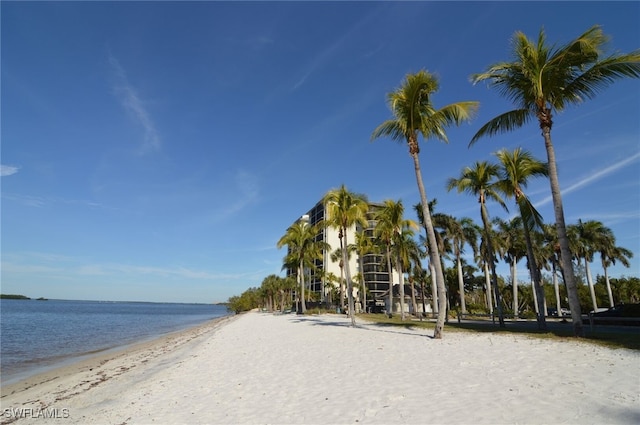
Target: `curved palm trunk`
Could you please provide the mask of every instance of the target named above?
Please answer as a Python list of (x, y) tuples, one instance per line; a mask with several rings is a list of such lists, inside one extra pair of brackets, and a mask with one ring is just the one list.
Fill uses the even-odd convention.
[(461, 308), (462, 313), (465, 314), (467, 313), (466, 308), (464, 283), (462, 267), (460, 256), (459, 252), (457, 255), (457, 269), (459, 288)]
[(301, 307), (301, 312), (302, 314), (306, 313), (305, 294), (305, 287), (304, 272), (303, 263), (304, 262), (300, 261), (299, 269), (300, 291), (300, 295), (299, 299)]
[(386, 248), (386, 253), (387, 265), (389, 281), (389, 292), (388, 297), (389, 311), (387, 311), (388, 316), (392, 318), (393, 312), (393, 277), (391, 264), (390, 253), (389, 245), (387, 243)]
[(359, 264), (361, 280), (361, 291), (362, 289), (361, 298), (361, 307), (362, 311), (366, 313), (367, 312), (366, 301), (366, 284), (364, 276), (364, 266), (363, 255), (359, 254)]
[(543, 290), (540, 271), (537, 265), (533, 251), (533, 244), (532, 246), (530, 231), (525, 223), (524, 230), (525, 241), (527, 252), (527, 258), (529, 266), (538, 308), (537, 322), (539, 330), (547, 330), (545, 315), (546, 311), (544, 290)]
[[(442, 338), (446, 314), (447, 314), (446, 307), (446, 291), (440, 257), (437, 246), (437, 242), (429, 208), (425, 189), (423, 183), (417, 149), (412, 148), (410, 142), (410, 153), (413, 159), (417, 183), (419, 189), (421, 200), (425, 225), (427, 231), (429, 251), (432, 264), (435, 270), (435, 279), (437, 287), (438, 301), (438, 312), (436, 324), (434, 332), (434, 338), (438, 339)], [(417, 146), (417, 142), (413, 141)]]
[[(549, 124), (542, 123), (541, 127), (548, 159), (549, 175), (550, 186), (553, 200), (556, 225), (561, 254), (561, 263), (564, 280), (567, 290), (574, 331), (574, 335), (580, 337), (584, 336), (584, 332), (582, 324), (581, 309), (574, 275), (571, 252), (569, 248), (569, 241), (567, 235), (563, 208), (554, 149), (552, 143), (550, 134), (551, 126), (550, 121)], [(551, 120), (549, 113), (548, 120)]]
[(505, 327), (504, 316), (502, 305), (502, 301), (499, 290), (495, 265), (495, 257), (492, 239), (490, 233), (490, 228), (488, 214), (484, 202), (481, 202), (481, 215), (484, 226), (485, 232), (486, 243), (489, 256), (489, 265), (491, 269), (491, 273), (492, 285), (494, 290), (495, 300), (497, 305), (496, 307), (498, 312), (499, 324), (500, 327)]
[(610, 307), (614, 307), (614, 301), (611, 288), (607, 267), (603, 264), (604, 275), (605, 279), (608, 296), (610, 304)]
[[(351, 321), (351, 326), (354, 327), (356, 326), (355, 317), (355, 311), (353, 292), (353, 286), (350, 273), (350, 269), (348, 261), (348, 254), (346, 249), (343, 249), (342, 252), (343, 256), (343, 260), (345, 264), (345, 276), (347, 283), (347, 294), (349, 314)], [(343, 246), (348, 246), (347, 239), (346, 228), (341, 229), (344, 241)]]
[(589, 265), (589, 263), (586, 257), (585, 256), (584, 263), (585, 261), (585, 266), (587, 281), (589, 288), (592, 300), (594, 312), (598, 311), (597, 299), (596, 298), (592, 277)]

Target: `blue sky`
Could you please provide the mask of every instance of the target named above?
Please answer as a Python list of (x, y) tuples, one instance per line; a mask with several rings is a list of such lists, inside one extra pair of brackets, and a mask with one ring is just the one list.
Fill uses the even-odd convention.
[[(422, 142), (421, 163), (428, 197), (438, 199), (437, 211), (480, 221), (477, 199), (445, 190), (446, 180), (477, 160), (494, 160), (493, 151), (521, 146), (546, 161), (543, 142), (536, 122), (508, 135), (483, 139), (468, 149), (468, 142), (480, 126), (512, 105), (483, 85), (472, 86), (468, 76), (509, 57), (509, 41), (517, 29), (534, 39), (543, 26), (550, 43), (563, 44), (598, 23), (612, 39), (611, 49), (626, 52), (640, 48), (639, 2), (277, 2), (1, 2), (1, 36), (2, 292), (67, 299), (217, 302), (257, 285), (269, 274), (280, 274), (284, 252), (275, 246), (287, 227), (331, 189), (343, 185), (376, 201), (401, 199), (408, 210), (419, 200), (412, 163), (405, 146), (383, 139), (370, 142), (372, 130), (391, 115), (384, 100), (408, 73), (426, 69), (440, 77), (440, 89), (433, 99), (436, 106), (466, 100), (480, 101), (480, 112), (471, 123), (449, 130), (449, 145), (433, 140)], [(555, 116), (553, 131), (567, 223), (598, 219), (614, 231), (618, 245), (634, 251), (631, 268), (613, 267), (611, 276), (638, 275), (640, 247), (640, 81), (630, 80), (616, 83), (594, 99)], [(528, 194), (548, 222), (554, 221), (548, 181), (540, 178), (529, 185)], [(509, 218), (496, 204), (488, 204), (490, 215)], [(519, 265), (520, 279), (528, 280), (523, 260)], [(603, 273), (598, 261), (591, 265), (594, 276)]]

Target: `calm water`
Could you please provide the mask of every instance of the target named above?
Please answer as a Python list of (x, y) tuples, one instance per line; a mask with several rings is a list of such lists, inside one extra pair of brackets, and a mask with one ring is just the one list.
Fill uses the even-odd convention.
[(208, 304), (186, 304), (49, 300), (45, 301), (29, 300), (13, 300), (1, 299), (0, 304), (0, 368), (2, 380), (5, 384), (94, 353), (157, 337), (170, 332), (187, 328), (229, 314), (224, 306)]

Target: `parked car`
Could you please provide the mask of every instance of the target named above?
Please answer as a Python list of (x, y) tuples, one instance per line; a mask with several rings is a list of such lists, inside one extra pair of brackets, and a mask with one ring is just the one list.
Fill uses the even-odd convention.
[(570, 316), (571, 313), (569, 309), (563, 308), (560, 309), (560, 314), (558, 314), (558, 312), (556, 308), (548, 308), (547, 311), (548, 316), (562, 317), (563, 316)]
[(620, 304), (607, 309), (597, 309), (602, 311), (590, 311), (588, 322), (592, 325), (596, 324), (601, 325), (630, 326), (640, 326), (640, 304)]
[(604, 311), (591, 312), (590, 314), (594, 317), (640, 317), (640, 304), (620, 304), (613, 307), (606, 309), (598, 309)]

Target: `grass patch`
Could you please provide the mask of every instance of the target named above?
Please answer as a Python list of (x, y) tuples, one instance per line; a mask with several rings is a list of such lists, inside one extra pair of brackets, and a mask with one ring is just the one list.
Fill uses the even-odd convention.
[[(458, 323), (454, 318), (444, 325), (445, 339), (447, 332), (477, 332), (499, 334), (516, 334), (544, 339), (550, 339), (558, 341), (576, 341), (594, 344), (612, 348), (625, 348), (635, 350), (640, 350), (640, 327), (609, 327), (599, 326), (594, 331), (590, 330), (588, 325), (584, 326), (586, 335), (584, 338), (574, 338), (572, 323), (548, 322), (548, 331), (538, 331), (535, 321), (507, 322), (506, 327), (500, 328), (497, 323), (493, 324), (490, 320)], [(431, 320), (420, 320), (411, 316), (407, 316), (406, 320), (402, 321), (399, 315), (395, 315), (391, 318), (383, 314), (360, 314), (357, 318), (383, 326), (395, 326), (407, 328), (416, 328), (434, 330), (435, 322)]]

